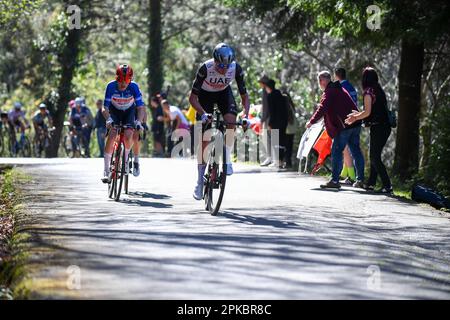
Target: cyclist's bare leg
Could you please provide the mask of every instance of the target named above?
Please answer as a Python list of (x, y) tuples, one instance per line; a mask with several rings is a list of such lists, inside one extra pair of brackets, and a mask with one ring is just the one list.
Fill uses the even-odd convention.
[(23, 134), (24, 136), (26, 129), (26, 127), (23, 121), (20, 121), (20, 126), (21, 134)]
[(139, 162), (139, 158), (141, 143), (140, 145), (139, 137), (140, 133), (139, 130), (135, 130), (133, 134), (133, 148), (132, 146), (134, 156), (135, 158), (135, 162)]
[(128, 156), (130, 151), (133, 146), (133, 135), (135, 130), (133, 129), (127, 128), (125, 131), (124, 135), (125, 153), (125, 162), (129, 161), (128, 160)]
[(104, 170), (107, 175), (109, 172), (109, 167), (111, 159), (114, 146), (114, 142), (117, 134), (117, 130), (115, 128), (111, 128), (108, 133), (105, 145), (104, 152)]
[(137, 177), (138, 176), (140, 175), (139, 158), (140, 154), (141, 142), (139, 141), (140, 139), (140, 132), (139, 130), (135, 130), (135, 132), (133, 134), (133, 148), (132, 146), (134, 156), (133, 163), (133, 170), (132, 174)]

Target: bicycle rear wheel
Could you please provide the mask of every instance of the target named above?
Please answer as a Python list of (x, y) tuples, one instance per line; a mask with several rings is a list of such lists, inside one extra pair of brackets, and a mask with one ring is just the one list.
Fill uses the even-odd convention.
[(129, 192), (128, 188), (129, 186), (129, 176), (133, 169), (133, 153), (131, 149), (128, 158), (128, 164), (127, 162), (128, 167), (125, 169), (127, 169), (127, 173), (125, 174), (124, 183), (124, 191), (128, 196)]
[(116, 183), (114, 195), (114, 199), (115, 201), (119, 201), (123, 183), (125, 174), (126, 173), (125, 168), (126, 163), (125, 158), (125, 148), (124, 144), (121, 144), (119, 149), (119, 153), (118, 162), (117, 166), (119, 170), (116, 173)]
[(24, 141), (23, 142), (22, 148), (21, 149), (23, 158), (24, 157), (31, 157), (32, 153), (31, 148), (31, 144), (28, 138), (29, 137), (25, 137)]
[(12, 157), (16, 157), (17, 155), (17, 150), (16, 145), (17, 147), (17, 142), (14, 141), (12, 137), (10, 137), (8, 141), (8, 146), (9, 156)]
[[(207, 167), (207, 173), (205, 176), (205, 184), (204, 193), (205, 205), (205, 209), (209, 212), (214, 216), (218, 214), (223, 198), (225, 189), (226, 181), (226, 149), (224, 143), (222, 150), (222, 163), (216, 159), (216, 150), (214, 146), (212, 149), (208, 160)], [(214, 193), (217, 197), (217, 201), (215, 199)]]
[(70, 134), (66, 134), (65, 136), (64, 134), (62, 145), (64, 150), (67, 157), (71, 157), (72, 147), (71, 139), (69, 135)]
[(35, 139), (32, 146), (33, 146), (32, 151), (34, 157), (40, 158), (43, 150), (42, 149), (41, 137), (38, 137), (40, 138)]

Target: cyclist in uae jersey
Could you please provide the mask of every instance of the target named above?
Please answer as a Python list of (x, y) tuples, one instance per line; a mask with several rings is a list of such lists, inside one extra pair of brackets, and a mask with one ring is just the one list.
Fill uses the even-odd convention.
[(35, 143), (39, 142), (39, 138), (40, 138), (42, 134), (46, 134), (47, 133), (49, 128), (52, 128), (53, 125), (52, 118), (49, 111), (48, 112), (47, 106), (43, 103), (42, 102), (39, 106), (39, 110), (38, 112), (37, 110), (33, 116), (32, 120), (35, 131), (35, 135), (34, 140)]
[[(110, 181), (110, 174), (109, 167), (114, 146), (114, 142), (117, 132), (114, 126), (121, 125), (125, 127), (125, 163), (128, 163), (128, 156), (133, 144), (133, 133), (136, 127), (141, 127), (144, 115), (144, 104), (138, 84), (132, 81), (133, 77), (133, 70), (130, 65), (122, 64), (116, 70), (116, 80), (108, 83), (105, 94), (103, 114), (107, 120), (106, 125), (110, 129), (105, 146), (104, 159), (104, 176), (102, 180), (105, 184)], [(137, 121), (136, 118), (136, 111), (137, 113)]]
[[(215, 103), (217, 105), (226, 122), (231, 123), (235, 123), (238, 111), (236, 103), (230, 86), (235, 79), (241, 98), (242, 104), (245, 110), (245, 119), (248, 119), (249, 105), (249, 99), (244, 80), (244, 73), (240, 65), (236, 63), (234, 51), (231, 47), (224, 43), (220, 43), (214, 49), (213, 54), (213, 58), (203, 63), (197, 72), (189, 99), (190, 103), (197, 112), (197, 119), (205, 123), (209, 124)], [(203, 182), (203, 177), (206, 166), (202, 157), (198, 164), (198, 177), (196, 186), (193, 195), (196, 200), (202, 200)], [(230, 156), (232, 147), (234, 143), (234, 136), (226, 139), (227, 144), (226, 149), (227, 175), (231, 175), (233, 172)], [(229, 124), (226, 129), (235, 129), (235, 124)], [(203, 142), (201, 156), (208, 142)]]

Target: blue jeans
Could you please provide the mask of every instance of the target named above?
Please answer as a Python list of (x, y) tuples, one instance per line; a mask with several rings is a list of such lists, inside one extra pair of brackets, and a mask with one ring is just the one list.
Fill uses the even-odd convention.
[(360, 137), (361, 127), (360, 126), (343, 130), (333, 139), (333, 143), (331, 152), (332, 162), (332, 182), (339, 182), (339, 177), (342, 170), (343, 164), (343, 152), (346, 145), (348, 145), (352, 156), (353, 157), (356, 171), (356, 177), (357, 181), (364, 181), (364, 158), (360, 148)]
[(100, 153), (99, 157), (104, 157), (105, 139), (106, 132), (106, 128), (97, 128), (97, 140), (99, 148)]

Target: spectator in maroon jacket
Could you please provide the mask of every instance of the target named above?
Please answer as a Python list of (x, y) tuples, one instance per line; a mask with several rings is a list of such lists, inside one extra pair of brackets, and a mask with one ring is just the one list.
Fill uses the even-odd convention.
[(333, 144), (331, 152), (332, 168), (332, 179), (320, 187), (323, 188), (340, 188), (339, 178), (343, 165), (343, 150), (347, 144), (355, 161), (357, 180), (352, 186), (362, 188), (364, 179), (364, 159), (360, 147), (360, 141), (361, 121), (354, 122), (350, 125), (344, 124), (348, 114), (353, 112), (354, 110), (358, 110), (351, 97), (348, 92), (343, 89), (339, 81), (332, 82), (330, 72), (323, 71), (318, 74), (319, 85), (323, 92), (321, 100), (315, 113), (307, 124), (308, 127), (317, 122), (323, 117), (326, 129), (329, 135), (333, 140)]

